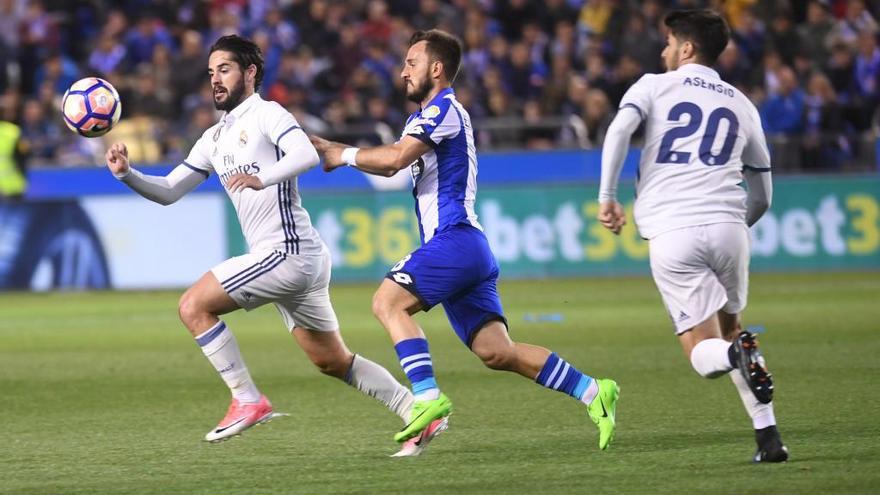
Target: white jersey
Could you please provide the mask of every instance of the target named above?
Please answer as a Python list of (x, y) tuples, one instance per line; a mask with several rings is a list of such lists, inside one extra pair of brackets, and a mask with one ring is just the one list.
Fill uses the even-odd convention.
[(691, 63), (664, 74), (647, 74), (634, 84), (623, 97), (619, 108), (632, 107), (638, 111), (645, 122), (645, 144), (642, 151), (637, 180), (634, 215), (636, 224), (642, 236), (649, 239), (669, 230), (690, 226), (729, 222), (745, 223), (746, 193), (741, 184), (743, 166), (769, 171), (770, 160), (758, 112), (750, 100), (738, 90), (720, 79), (717, 72), (705, 66)]
[[(284, 155), (278, 144), (286, 134), (292, 132), (303, 132), (295, 118), (278, 103), (264, 100), (256, 93), (225, 114), (219, 122), (205, 131), (183, 164), (207, 176), (214, 170), (225, 188), (228, 178), (236, 173), (257, 174), (262, 168), (273, 166)], [(309, 215), (301, 205), (296, 177), (258, 191), (247, 188), (235, 193), (226, 190), (236, 210), (243, 233), (251, 251), (275, 250), (290, 254), (320, 254), (325, 248), (316, 230), (312, 227)]]

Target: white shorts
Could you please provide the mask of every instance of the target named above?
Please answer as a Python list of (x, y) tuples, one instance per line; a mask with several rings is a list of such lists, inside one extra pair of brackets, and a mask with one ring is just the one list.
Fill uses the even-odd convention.
[(748, 288), (748, 269), (750, 257), (750, 241), (748, 229), (743, 223), (718, 223), (677, 229), (660, 234), (649, 241), (650, 263), (653, 277), (678, 335), (688, 331), (720, 310), (730, 314), (737, 314), (745, 308)]
[(270, 302), (274, 304), (282, 316), (288, 330), (298, 327), (319, 331), (335, 331), (340, 328), (329, 298), (329, 284), (331, 272), (331, 258), (326, 249), (321, 255), (295, 255), (274, 251), (251, 253), (229, 259), (212, 268), (212, 272), (232, 299), (248, 311)]

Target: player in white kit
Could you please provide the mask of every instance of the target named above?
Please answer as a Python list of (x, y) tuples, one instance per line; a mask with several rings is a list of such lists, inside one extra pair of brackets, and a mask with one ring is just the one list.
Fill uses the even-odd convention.
[(231, 391), (233, 400), (225, 417), (204, 439), (218, 442), (273, 417), (273, 407), (252, 380), (232, 332), (218, 316), (242, 308), (249, 310), (273, 302), (297, 343), (322, 373), (339, 378), (385, 404), (405, 421), (409, 419), (414, 396), (381, 366), (349, 351), (339, 334), (339, 325), (328, 295), (332, 259), (300, 202), (296, 177), (319, 164), (318, 154), (293, 116), (277, 103), (263, 100), (257, 93), (263, 74), (263, 60), (259, 49), (252, 41), (233, 35), (222, 37), (211, 47), (208, 65), (216, 109), (224, 111), (221, 121), (204, 132), (185, 161), (164, 177), (145, 175), (129, 166), (125, 144), (116, 143), (106, 152), (107, 165), (116, 177), (142, 196), (161, 204), (171, 204), (216, 172), (236, 209), (250, 252), (216, 265), (182, 295), (179, 305), (179, 316)]
[[(637, 180), (634, 219), (641, 236), (648, 239), (652, 274), (685, 352), (698, 374), (709, 379), (729, 373), (753, 422), (758, 448), (754, 462), (783, 462), (789, 455), (779, 436), (773, 410), (772, 381), (753, 334), (741, 331), (740, 314), (746, 304), (750, 242), (748, 228), (769, 208), (772, 192), (769, 155), (757, 109), (739, 90), (722, 81), (711, 67), (729, 42), (730, 30), (719, 14), (705, 10), (684, 10), (670, 13), (664, 21), (668, 29), (667, 44), (662, 54), (668, 73), (645, 75), (626, 92), (603, 144), (598, 221), (617, 234), (625, 223), (624, 212), (616, 197), (619, 176), (631, 136), (644, 121), (646, 134)], [(744, 177), (749, 191), (741, 186)]]

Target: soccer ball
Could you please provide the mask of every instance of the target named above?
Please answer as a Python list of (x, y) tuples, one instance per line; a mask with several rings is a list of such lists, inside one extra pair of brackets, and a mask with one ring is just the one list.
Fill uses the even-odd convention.
[(62, 105), (62, 111), (65, 122), (70, 129), (85, 137), (97, 137), (106, 133), (118, 122), (121, 112), (121, 103), (117, 91), (111, 84), (104, 80), (96, 77), (87, 77), (73, 83), (63, 96)]

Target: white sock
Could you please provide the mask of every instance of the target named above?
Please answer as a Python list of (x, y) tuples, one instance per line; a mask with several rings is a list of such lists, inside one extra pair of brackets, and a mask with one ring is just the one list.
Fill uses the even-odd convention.
[(409, 419), (414, 399), (409, 389), (401, 384), (383, 367), (359, 355), (355, 354), (346, 382), (363, 393), (380, 401), (406, 423)]
[(205, 332), (196, 337), (196, 341), (204, 354), (215, 368), (231, 391), (233, 397), (241, 402), (248, 403), (254, 403), (259, 402), (261, 395), (250, 375), (242, 357), (235, 337), (222, 320)]
[(758, 401), (749, 387), (745, 379), (737, 369), (729, 374), (739, 394), (747, 412), (752, 419), (753, 425), (756, 430), (765, 428), (776, 424), (772, 402), (768, 404), (764, 404)]
[(693, 349), (691, 353), (690, 358), (693, 368), (702, 376), (708, 378), (716, 378), (730, 371), (732, 367), (728, 353), (731, 343), (719, 338), (712, 338), (700, 341)]

